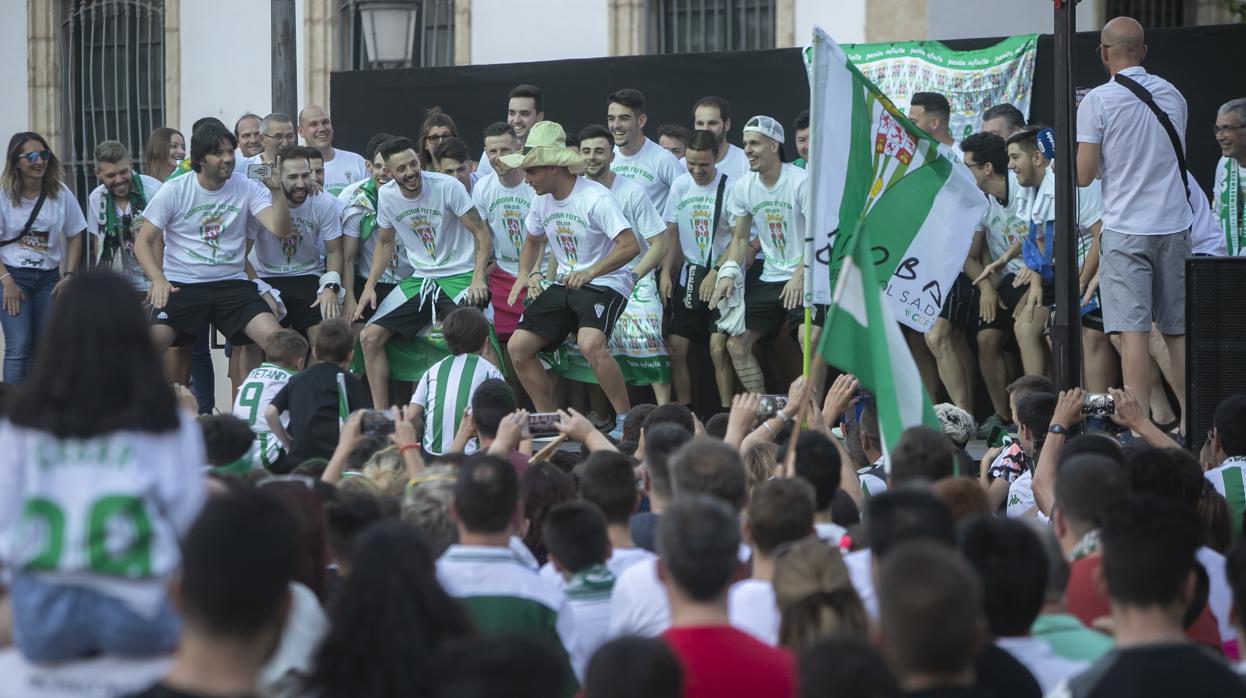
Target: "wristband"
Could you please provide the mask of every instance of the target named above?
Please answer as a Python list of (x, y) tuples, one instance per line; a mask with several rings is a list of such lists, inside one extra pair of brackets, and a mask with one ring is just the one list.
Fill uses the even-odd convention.
[(1058, 435), (1067, 436), (1068, 432), (1066, 428), (1062, 425), (1058, 424), (1050, 424), (1048, 432), (1051, 434)]
[(401, 457), (407, 450), (412, 449), (419, 448), (419, 443), (410, 443), (399, 447), (398, 451)]
[(12, 276), (11, 271), (10, 273), (6, 273), (2, 275), (0, 275), (0, 281), (4, 281), (3, 280), (11, 277)]
[(540, 275), (543, 279), (545, 276), (545, 272), (541, 271), (533, 271), (529, 273), (529, 277), (533, 276), (534, 275)]

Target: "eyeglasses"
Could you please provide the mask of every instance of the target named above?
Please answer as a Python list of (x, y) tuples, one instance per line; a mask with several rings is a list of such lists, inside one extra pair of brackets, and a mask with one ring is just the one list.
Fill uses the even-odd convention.
[(1096, 56), (1100, 55), (1101, 51), (1104, 49), (1108, 49), (1113, 47), (1113, 45), (1109, 45), (1099, 44), (1094, 52)]
[(1213, 128), (1214, 135), (1218, 136), (1222, 134), (1228, 134), (1232, 132), (1246, 128), (1246, 124), (1241, 124), (1237, 125), (1215, 126)]
[(972, 163), (967, 161), (963, 161), (964, 165), (970, 168), (979, 168), (983, 167), (986, 163)]
[(41, 150), (16, 155), (20, 159), (25, 159), (29, 164), (33, 164), (38, 160), (49, 160), (52, 154), (51, 150)]
[(451, 134), (428, 134), (425, 138), (429, 141), (439, 142), (447, 139), (453, 137)]
[(295, 134), (291, 132), (291, 133), (263, 134), (260, 135), (265, 138), (271, 138), (280, 140), (285, 141), (291, 141), (295, 139)]

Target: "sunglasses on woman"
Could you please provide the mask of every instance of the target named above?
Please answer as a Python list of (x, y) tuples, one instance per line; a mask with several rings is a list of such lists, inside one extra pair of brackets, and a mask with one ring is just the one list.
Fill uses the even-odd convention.
[(40, 150), (17, 155), (18, 158), (25, 159), (30, 164), (34, 164), (37, 160), (41, 159), (46, 161), (50, 158), (52, 154), (50, 150)]

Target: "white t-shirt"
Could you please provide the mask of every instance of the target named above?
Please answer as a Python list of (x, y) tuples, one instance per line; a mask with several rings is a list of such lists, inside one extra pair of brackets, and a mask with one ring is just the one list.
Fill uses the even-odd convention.
[(640, 252), (625, 266), (629, 271), (635, 268), (650, 247), (648, 240), (665, 233), (666, 225), (643, 189), (637, 183), (616, 175), (610, 189), (638, 241)]
[(1059, 683), (1085, 671), (1090, 666), (1088, 662), (1069, 659), (1056, 655), (1049, 644), (1039, 638), (1025, 637), (997, 637), (994, 644), (1007, 652), (1027, 668), (1039, 684), (1045, 695), (1053, 695), (1052, 691)]
[(419, 379), (410, 403), (424, 408), (424, 422), (423, 447), (429, 454), (440, 455), (449, 450), (459, 425), (476, 389), (486, 380), (491, 378), (504, 379), (503, 374), (489, 361), (476, 354), (462, 354), (447, 357), (433, 364)]
[[(699, 186), (688, 172), (680, 176), (672, 186), (663, 215), (665, 223), (676, 223), (678, 227), (679, 242), (684, 258), (691, 264), (706, 265), (711, 252), (714, 260), (720, 260), (731, 239), (729, 204), (734, 177), (728, 175), (717, 227), (711, 234), (718, 187), (724, 173), (720, 170), (713, 180), (706, 186)], [(710, 245), (711, 236), (713, 240), (712, 251)]]
[(873, 581), (872, 560), (872, 553), (870, 549), (866, 548), (844, 554), (843, 559), (849, 573), (850, 580), (870, 618), (875, 619), (879, 618), (879, 609)]
[(356, 153), (333, 148), (334, 155), (333, 159), (324, 161), (325, 178), (324, 187), (331, 196), (336, 196), (347, 186), (357, 181), (365, 180), (368, 176), (366, 162), (362, 156)]
[[(549, 244), (558, 263), (557, 276), (561, 279), (573, 272), (587, 269), (608, 256), (614, 248), (613, 239), (631, 227), (608, 189), (600, 184), (581, 177), (576, 179), (575, 185), (566, 199), (559, 201), (551, 193), (535, 197), (525, 223), (529, 235), (549, 237)], [(591, 285), (609, 288), (626, 298), (630, 296), (632, 283), (629, 271), (624, 267), (593, 279)]]
[(1051, 519), (1042, 513), (1037, 507), (1033, 492), (1032, 473), (1028, 469), (1009, 484), (1006, 512), (1007, 516), (1016, 518), (1029, 516), (1032, 514), (1034, 518), (1043, 523), (1048, 523)]
[(773, 586), (768, 580), (746, 579), (732, 585), (729, 591), (729, 617), (731, 625), (750, 634), (757, 639), (771, 646), (777, 646), (779, 633), (780, 614), (776, 604)]
[[(164, 580), (177, 568), (180, 558), (178, 543), (195, 519), (206, 497), (201, 468), (205, 462), (202, 429), (191, 415), (181, 415), (179, 428), (165, 433), (121, 431), (87, 439), (59, 439), (51, 434), (0, 422), (0, 536), (0, 565), (10, 571), (35, 570), (45, 582), (81, 585), (118, 599), (145, 617), (153, 617), (164, 599)], [(60, 543), (49, 538), (54, 530), (59, 531)], [(37, 509), (30, 506), (37, 501), (43, 502)]]
[[(1122, 233), (1140, 235), (1172, 234), (1188, 230), (1192, 217), (1171, 140), (1153, 112), (1126, 87), (1111, 80), (1086, 94), (1077, 110), (1077, 141), (1101, 145), (1100, 167), (1104, 204), (1103, 222), (1105, 228)], [(1119, 71), (1150, 92), (1157, 106), (1169, 116), (1184, 148), (1187, 123), (1187, 101), (1172, 84), (1138, 66)]]
[[(374, 225), (359, 245), (356, 257), (356, 275), (366, 281), (370, 273), (373, 256), (378, 243), (378, 238), (375, 234), (375, 207), (367, 209), (359, 205), (350, 204), (358, 189), (367, 179), (348, 185), (338, 196), (342, 231), (344, 236), (358, 239), (362, 237), (361, 225), (365, 214), (372, 213)], [(413, 269), (407, 261), (401, 240), (396, 238), (393, 256), (390, 263), (382, 273), (379, 283), (396, 284), (413, 275)]]
[(525, 222), (536, 194), (527, 183), (522, 181), (518, 186), (511, 188), (504, 185), (495, 173), (491, 172), (475, 183), (471, 196), (480, 216), (488, 225), (493, 235), (495, 256), (498, 266), (512, 276), (518, 276), (519, 256), (526, 234)]
[(679, 175), (687, 172), (686, 166), (681, 167), (679, 161), (668, 151), (655, 142), (645, 137), (644, 143), (635, 155), (627, 156), (616, 146), (614, 150), (614, 158), (610, 169), (616, 174), (631, 180), (642, 186), (657, 210), (664, 210), (670, 186)]
[(803, 263), (806, 215), (808, 210), (809, 189), (806, 171), (789, 163), (782, 163), (779, 179), (772, 189), (763, 184), (759, 173), (751, 172), (731, 185), (732, 193), (729, 200), (730, 212), (733, 217), (749, 215), (753, 218), (750, 239), (760, 239), (765, 264), (760, 281), (766, 282), (787, 282)]
[[(266, 418), (266, 409), (273, 399), (295, 374), (294, 372), (272, 363), (265, 362), (250, 372), (239, 388), (232, 409), (232, 415), (247, 422), (256, 434), (258, 442), (254, 466), (268, 468), (282, 453), (282, 443), (272, 434)], [(284, 412), (279, 417), (284, 428), (289, 426), (289, 412)]]
[[(1018, 208), (1020, 186), (1013, 172), (1009, 171), (1007, 177), (1008, 204), (1002, 204), (993, 196), (986, 194), (988, 206), (980, 226), (985, 229), (984, 239), (990, 256), (992, 260), (1000, 258), (1017, 240), (1022, 239), (1028, 234), (1028, 224), (1019, 213)], [(1018, 256), (1006, 263), (1005, 274), (1016, 274), (1025, 268), (1024, 261)]]
[[(143, 220), (143, 213), (136, 216), (132, 216), (130, 240), (123, 240), (119, 251), (114, 260), (114, 264), (118, 264), (120, 271), (140, 292), (149, 289), (150, 283), (134, 255), (134, 241)], [(100, 245), (104, 230), (107, 226), (104, 204), (106, 200), (107, 187), (101, 184), (89, 194), (87, 205), (86, 230), (96, 238), (97, 249), (101, 252)], [(144, 201), (149, 202), (162, 186), (162, 182), (146, 175), (136, 174), (132, 188), (141, 184)], [(115, 215), (119, 223), (122, 216), (132, 213), (132, 203), (127, 203), (124, 209), (114, 203)]]
[(1189, 175), (1190, 193), (1189, 201), (1193, 214), (1190, 236), (1191, 254), (1203, 254), (1213, 256), (1228, 256), (1229, 252), (1225, 233), (1221, 230), (1221, 222), (1219, 216), (1219, 199), (1210, 204), (1204, 191), (1193, 175)]
[[(1055, 174), (1050, 165), (1038, 187), (1021, 187), (1016, 193), (1018, 215), (1027, 227), (1026, 235), (1030, 222), (1043, 226), (1046, 222), (1055, 220), (1056, 214), (1055, 198), (1056, 184)], [(1096, 179), (1089, 186), (1077, 188), (1077, 210), (1079, 234), (1077, 255), (1079, 267), (1083, 262), (1093, 240), (1089, 230), (1102, 219), (1103, 201), (1100, 183)], [(1045, 246), (1045, 227), (1038, 229), (1038, 236)]]
[(472, 207), (472, 200), (463, 186), (455, 177), (429, 172), (421, 172), (422, 184), (419, 196), (414, 199), (406, 198), (395, 180), (383, 185), (378, 191), (377, 225), (381, 228), (393, 228), (402, 242), (408, 262), (417, 274), (431, 278), (447, 277), (473, 271), (476, 251), (476, 238), (460, 220)]
[[(741, 178), (750, 171), (749, 163), (743, 149), (727, 142), (727, 155), (716, 164), (716, 169), (728, 175), (729, 179), (733, 181)], [(679, 160), (681, 167), (685, 172), (688, 170), (686, 157)]]
[[(17, 241), (0, 247), (0, 261), (11, 271), (18, 268), (29, 268), (51, 270), (59, 267), (66, 238), (74, 237), (82, 233), (87, 224), (84, 216), (73, 193), (62, 183), (56, 195), (47, 198), (27, 234)], [(31, 198), (20, 197), (18, 205), (14, 205), (10, 192), (0, 193), (0, 241), (8, 241), (19, 237), (39, 197)]]
[(646, 637), (656, 637), (669, 628), (671, 621), (670, 609), (665, 587), (657, 575), (657, 556), (630, 566), (616, 581), (611, 598), (610, 638), (625, 635), (638, 635)]
[(248, 221), (272, 205), (268, 189), (236, 172), (216, 191), (209, 191), (199, 184), (197, 173), (191, 173), (166, 181), (144, 211), (145, 219), (163, 232), (165, 246), (163, 268), (165, 278), (174, 283), (199, 283), (246, 279), (244, 259)]
[(296, 234), (280, 239), (253, 219), (248, 226), (248, 237), (255, 241), (248, 259), (259, 277), (287, 277), (307, 275), (320, 276), (325, 270), (325, 242), (340, 238), (342, 234), (337, 200), (328, 194), (322, 192), (313, 196), (308, 196), (302, 204), (289, 207), (292, 227)]

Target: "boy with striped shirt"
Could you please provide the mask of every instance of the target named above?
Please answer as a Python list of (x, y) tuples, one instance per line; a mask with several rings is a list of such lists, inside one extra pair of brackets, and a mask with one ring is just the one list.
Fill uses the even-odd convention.
[(500, 370), (480, 355), (487, 347), (489, 323), (477, 308), (465, 307), (449, 313), (442, 324), (443, 338), (452, 354), (432, 365), (419, 380), (411, 401), (417, 433), (422, 433), (423, 450), (428, 454), (441, 455), (449, 452), (459, 425), (474, 393), (481, 383), (491, 378), (504, 379)]
[(1218, 466), (1207, 471), (1205, 477), (1226, 500), (1230, 511), (1230, 520), (1233, 538), (1241, 537), (1243, 512), (1246, 508), (1246, 488), (1243, 483), (1244, 467), (1246, 463), (1246, 395), (1234, 395), (1225, 399), (1217, 406), (1213, 420), (1214, 429), (1211, 434), (1211, 446)]
[[(309, 347), (308, 342), (294, 329), (282, 329), (272, 334), (265, 348), (266, 361), (249, 373), (237, 392), (232, 411), (233, 416), (246, 421), (256, 435), (258, 441), (257, 448), (253, 451), (252, 467), (269, 469), (286, 453), (281, 443), (273, 434), (265, 418), (267, 407), (273, 399), (295, 374), (302, 370)], [(289, 428), (289, 414), (279, 416), (283, 426)]]

